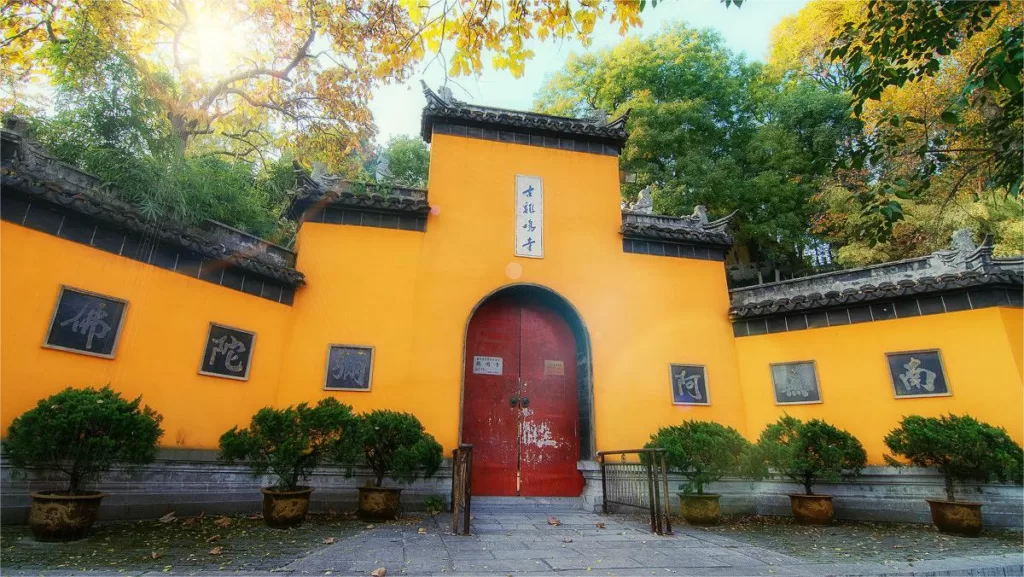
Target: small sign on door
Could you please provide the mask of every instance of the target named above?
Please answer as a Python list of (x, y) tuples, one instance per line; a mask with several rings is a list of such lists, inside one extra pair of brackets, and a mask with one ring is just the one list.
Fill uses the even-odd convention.
[(503, 359), (500, 357), (478, 356), (474, 356), (473, 361), (473, 374), (490, 375), (497, 375), (499, 376), (503, 374)]
[(544, 376), (565, 376), (563, 361), (555, 360), (544, 360)]

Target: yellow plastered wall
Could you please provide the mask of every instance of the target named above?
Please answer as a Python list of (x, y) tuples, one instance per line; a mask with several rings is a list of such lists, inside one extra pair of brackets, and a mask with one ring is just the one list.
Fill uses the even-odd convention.
[[(735, 340), (749, 435), (754, 440), (764, 427), (786, 413), (802, 419), (819, 418), (849, 431), (860, 439), (868, 453), (869, 463), (883, 465), (884, 437), (906, 415), (937, 416), (950, 413), (967, 414), (994, 425), (1003, 426), (1017, 442), (1023, 441), (1022, 410), (1024, 403), (1021, 364), (1022, 310), (1010, 308), (989, 308), (976, 310), (739, 338)], [(895, 399), (886, 361), (885, 353), (939, 348), (952, 396)], [(815, 360), (823, 404), (776, 406), (769, 365), (773, 363)]]
[[(13, 419), (45, 397), (69, 386), (77, 387), (110, 385), (128, 398), (139, 396), (164, 416), (162, 446), (214, 449), (221, 434), (235, 424), (246, 423), (256, 410), (274, 401), (290, 307), (225, 288), (3, 221), (0, 225), (0, 395), (0, 426), (4, 433)], [(114, 359), (99, 358), (42, 347), (61, 284), (130, 301)], [(257, 332), (249, 380), (245, 382), (197, 374), (210, 321)]]
[[(520, 282), (544, 286), (560, 294), (578, 311), (588, 331), (592, 345), (595, 433), (598, 450), (640, 446), (659, 425), (676, 423), (686, 418), (715, 419), (743, 430), (742, 400), (738, 383), (723, 263), (631, 254), (622, 251), (617, 158), (444, 135), (433, 136), (428, 199), (437, 212), (429, 217), (427, 233), (313, 223), (303, 224), (298, 237), (298, 269), (307, 275), (308, 286), (297, 292), (278, 403), (284, 405), (331, 394), (360, 410), (382, 407), (415, 412), (448, 451), (458, 443), (465, 330), (472, 311), (485, 296), (502, 287)], [(544, 188), (544, 259), (514, 257), (515, 174), (541, 176)], [(328, 343), (376, 346), (371, 392), (323, 391)], [(707, 364), (712, 407), (672, 406), (668, 372), (671, 363)]]

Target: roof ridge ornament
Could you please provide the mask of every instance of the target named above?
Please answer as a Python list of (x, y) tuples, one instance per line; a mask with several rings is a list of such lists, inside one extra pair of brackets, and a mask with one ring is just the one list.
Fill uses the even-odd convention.
[(605, 128), (620, 130), (625, 130), (626, 126), (632, 109), (630, 108), (617, 118), (605, 124)]
[[(445, 109), (449, 108), (449, 101), (436, 93), (429, 87), (425, 81), (421, 79), (420, 82), (427, 101), (427, 107), (433, 109)], [(448, 90), (448, 94), (450, 95), (450, 90)]]

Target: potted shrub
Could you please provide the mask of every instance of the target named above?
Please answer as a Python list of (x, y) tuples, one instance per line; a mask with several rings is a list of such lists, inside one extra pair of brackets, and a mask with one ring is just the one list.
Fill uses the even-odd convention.
[(326, 459), (339, 459), (352, 441), (348, 437), (356, 420), (351, 408), (333, 398), (324, 398), (314, 408), (305, 403), (283, 409), (263, 408), (253, 416), (248, 428), (239, 430), (237, 426), (222, 435), (220, 439), (221, 460), (228, 462), (243, 461), (249, 466), (254, 476), (258, 477), (270, 473), (276, 477), (276, 483), (260, 490), (263, 495), (263, 517), (268, 526), (282, 528), (292, 526), (302, 522), (307, 514), (312, 487), (298, 484), (305, 479)]
[(734, 428), (711, 422), (691, 420), (678, 425), (660, 428), (645, 447), (665, 449), (667, 467), (682, 476), (685, 482), (681, 487), (682, 491), (679, 495), (683, 517), (691, 524), (705, 525), (717, 523), (721, 516), (719, 494), (704, 494), (705, 485), (719, 480), (724, 476), (737, 472), (741, 456), (749, 443)]
[(757, 444), (757, 451), (767, 469), (762, 471), (786, 477), (803, 486), (805, 494), (790, 494), (792, 511), (797, 521), (803, 524), (821, 525), (830, 523), (833, 517), (832, 495), (814, 495), (812, 486), (819, 482), (833, 483), (854, 478), (859, 475), (866, 463), (866, 453), (861, 443), (850, 433), (817, 419), (806, 422), (786, 415), (762, 431)]
[(359, 517), (370, 520), (391, 520), (396, 518), (400, 510), (400, 488), (382, 487), (385, 476), (408, 484), (421, 476), (430, 477), (437, 471), (443, 460), (442, 447), (424, 428), (418, 419), (412, 414), (387, 410), (376, 410), (361, 416), (359, 420), (357, 449), (360, 453), (357, 460), (368, 467), (374, 476), (373, 483), (359, 488)]
[(1024, 464), (1024, 450), (1003, 429), (986, 424), (968, 416), (949, 415), (936, 418), (916, 416), (904, 417), (899, 426), (883, 439), (892, 453), (905, 459), (907, 463), (902, 462), (890, 455), (885, 456), (888, 463), (895, 466), (911, 465), (936, 468), (944, 477), (946, 500), (928, 500), (934, 525), (942, 532), (970, 536), (977, 536), (982, 529), (981, 504), (956, 500), (955, 483), (968, 481), (987, 482), (994, 480), (1021, 483)]
[(85, 537), (96, 518), (104, 493), (83, 488), (116, 465), (129, 469), (152, 462), (156, 456), (157, 442), (163, 433), (160, 426), (161, 416), (149, 407), (141, 405), (141, 397), (128, 401), (108, 386), (98, 390), (93, 388), (78, 389), (68, 388), (38, 402), (37, 406), (16, 418), (9, 427), (4, 448), (8, 460), (16, 472), (25, 473), (29, 468), (55, 472), (64, 479), (63, 489), (33, 492), (28, 524), (34, 537), (41, 541), (68, 541)]

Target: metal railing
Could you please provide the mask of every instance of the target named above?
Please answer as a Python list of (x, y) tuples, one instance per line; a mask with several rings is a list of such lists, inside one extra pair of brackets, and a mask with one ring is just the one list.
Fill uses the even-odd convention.
[[(462, 444), (457, 448), (453, 450), (452, 503), (452, 533), (456, 535), (470, 535), (471, 510), (471, 483), (472, 461), (472, 444)], [(460, 514), (462, 518), (462, 530), (460, 533)]]
[[(642, 509), (649, 511), (651, 531), (660, 535), (672, 533), (670, 518), (670, 510), (666, 455), (664, 449), (632, 449), (634, 450), (606, 451), (597, 453), (601, 467), (603, 500), (602, 511), (607, 514), (609, 504)], [(610, 460), (609, 456), (618, 456), (618, 460)]]

